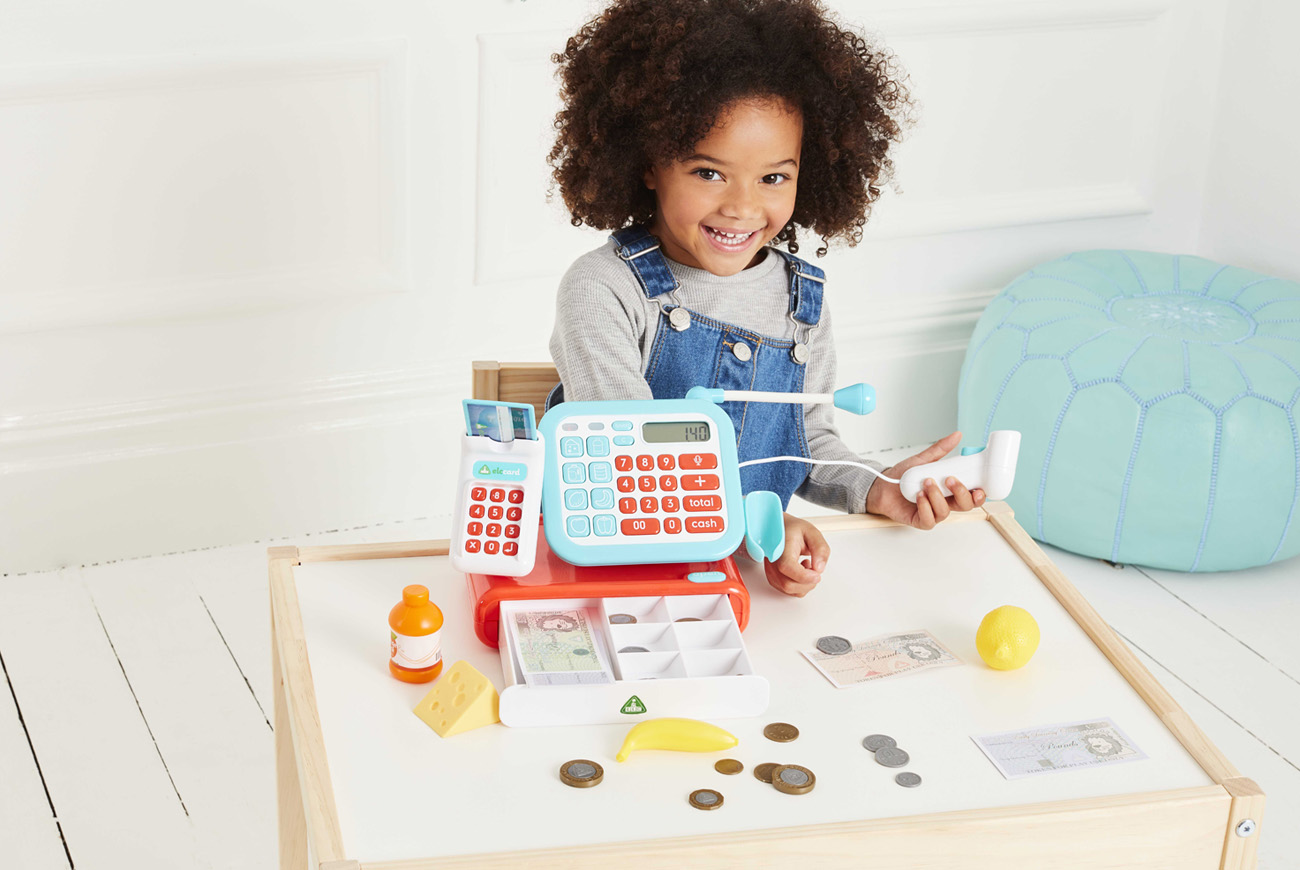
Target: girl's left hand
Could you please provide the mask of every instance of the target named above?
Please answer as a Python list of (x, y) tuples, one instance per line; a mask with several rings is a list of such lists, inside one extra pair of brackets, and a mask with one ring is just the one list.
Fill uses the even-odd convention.
[[(928, 479), (914, 504), (902, 495), (898, 485), (877, 480), (869, 491), (866, 506), (866, 512), (885, 516), (896, 521), (919, 529), (928, 530), (944, 520), (953, 511), (968, 511), (985, 503), (985, 493), (981, 489), (969, 490), (957, 479), (950, 477), (944, 483), (953, 494), (945, 498), (936, 482)], [(883, 472), (886, 476), (897, 479), (909, 468), (941, 459), (960, 443), (961, 432), (953, 432), (919, 453), (904, 460)]]
[[(764, 559), (764, 568), (769, 584), (782, 593), (796, 597), (803, 597), (818, 584), (829, 557), (830, 548), (821, 532), (808, 521), (785, 513), (784, 517), (785, 543), (783, 553), (775, 563)], [(809, 565), (803, 565), (802, 557), (809, 557)]]

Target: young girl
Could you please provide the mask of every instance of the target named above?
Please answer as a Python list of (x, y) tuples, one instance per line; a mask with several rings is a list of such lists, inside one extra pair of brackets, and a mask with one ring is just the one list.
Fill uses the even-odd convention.
[[(556, 120), (557, 141), (548, 158), (574, 224), (616, 231), (607, 244), (575, 261), (560, 285), (551, 350), (568, 400), (681, 398), (691, 386), (793, 392), (831, 392), (835, 387), (835, 354), (822, 270), (794, 256), (800, 227), (821, 236), (820, 257), (833, 237), (857, 244), (881, 181), (891, 175), (888, 145), (900, 138), (910, 99), (892, 70), (892, 58), (834, 22), (818, 0), (615, 0), (557, 54), (564, 105)], [(792, 494), (849, 512), (874, 512), (923, 529), (983, 502), (983, 494), (949, 478), (949, 498), (930, 480), (915, 505), (863, 467), (783, 462), (742, 468), (743, 490), (773, 490), (786, 506)], [(837, 436), (830, 406), (728, 402), (722, 406), (735, 424), (740, 461), (778, 455), (860, 461)], [(769, 582), (781, 592), (801, 597), (817, 585), (830, 553), (824, 537), (810, 523), (786, 514), (786, 552), (777, 562), (764, 564)], [(961, 433), (954, 433), (883, 473), (896, 479), (906, 468), (939, 459), (958, 444)]]

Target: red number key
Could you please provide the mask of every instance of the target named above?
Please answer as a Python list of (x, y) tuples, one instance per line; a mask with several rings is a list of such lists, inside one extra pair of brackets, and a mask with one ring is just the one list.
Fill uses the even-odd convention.
[(665, 491), (675, 491), (677, 488), (677, 477), (674, 475), (661, 475), (659, 479), (660, 488)]
[(679, 534), (682, 530), (682, 524), (680, 519), (676, 517), (669, 517), (664, 520), (664, 531), (669, 534)]
[(520, 526), (511, 524), (513, 525), (507, 525), (505, 529), (505, 536), (508, 538), (517, 538), (520, 533)]
[(505, 498), (505, 490), (499, 488), (491, 490), (490, 499), (493, 502), (502, 502)]
[(659, 469), (667, 471), (675, 469), (675, 462), (672, 455), (662, 454), (657, 457), (657, 464)]
[(485, 554), (494, 555), (499, 551), (499, 542), (494, 540), (485, 541), (484, 550)]
[(505, 514), (508, 521), (516, 522), (520, 520), (522, 515), (522, 511), (521, 508), (515, 507), (510, 507)]
[(629, 455), (620, 455), (615, 457), (615, 466), (618, 471), (623, 472), (631, 470), (633, 466), (633, 458)]
[(664, 512), (668, 512), (670, 513), (678, 511), (680, 508), (680, 503), (678, 498), (674, 496), (664, 496), (662, 499), (662, 508)]
[(484, 517), (485, 510), (483, 504), (474, 504), (470, 506), (469, 515), (471, 518), (480, 519)]
[(488, 511), (488, 518), (492, 520), (500, 520), (504, 514), (503, 508), (497, 505), (492, 505)]
[(659, 519), (649, 518), (638, 518), (636, 519), (624, 519), (621, 523), (621, 530), (624, 535), (643, 535), (658, 534), (660, 527)]
[(496, 523), (489, 523), (486, 528), (486, 535), (491, 538), (500, 537), (502, 529), (500, 524)]
[(638, 470), (645, 471), (650, 471), (655, 469), (655, 460), (653, 456), (647, 455), (639, 455), (636, 459), (636, 463)]
[(632, 492), (635, 488), (635, 482), (633, 478), (629, 476), (625, 476), (617, 478), (617, 487), (620, 492)]
[(640, 499), (640, 508), (643, 513), (654, 513), (658, 511), (658, 502), (656, 498), (651, 496), (647, 496)]
[(483, 524), (479, 522), (470, 522), (467, 527), (467, 533), (474, 536), (481, 535), (483, 530)]
[(524, 499), (524, 491), (521, 489), (513, 489), (509, 491), (508, 500), (510, 504), (521, 504)]
[(640, 490), (644, 492), (652, 492), (656, 490), (656, 478), (652, 475), (644, 475), (638, 478), (638, 485)]
[(478, 486), (471, 489), (471, 499), (475, 501), (481, 501), (487, 498), (487, 491), (485, 487)]
[(636, 512), (637, 502), (635, 498), (627, 497), (619, 499), (619, 508), (621, 513), (626, 514), (631, 514)]

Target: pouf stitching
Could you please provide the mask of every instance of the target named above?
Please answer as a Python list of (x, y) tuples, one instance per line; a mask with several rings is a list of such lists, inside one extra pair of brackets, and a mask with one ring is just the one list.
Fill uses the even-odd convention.
[[(1174, 396), (1186, 395), (1215, 414), (1215, 431), (1209, 479), (1208, 503), (1191, 571), (1199, 567), (1214, 513), (1224, 414), (1243, 398), (1256, 398), (1285, 412), (1295, 447), (1296, 488), (1300, 490), (1300, 439), (1294, 413), (1300, 390), (1296, 390), (1286, 404), (1255, 391), (1238, 358), (1225, 352), (1248, 388), (1217, 407), (1207, 398), (1193, 391), (1191, 384), (1189, 345), (1196, 339), (1181, 339), (1184, 387), (1144, 400), (1122, 379), (1127, 366), (1152, 336), (1144, 336), (1125, 358), (1114, 375), (1079, 384), (1068, 357), (1088, 343), (1121, 328), (1119, 324), (1084, 339), (1059, 355), (1026, 353), (1032, 332), (1047, 326), (1088, 316), (1083, 311), (1034, 324), (1031, 328), (1005, 322), (1024, 301), (1059, 301), (1111, 316), (1113, 305), (1119, 300), (1190, 295), (1181, 289), (1181, 255), (1173, 256), (1174, 290), (1151, 293), (1136, 264), (1125, 252), (1120, 252), (1143, 292), (1131, 295), (1112, 277), (1086, 261), (1073, 259), (1073, 253), (1059, 259), (1087, 267), (1115, 287), (1117, 295), (1108, 297), (1079, 282), (1030, 270), (1002, 292), (1012, 302), (998, 323), (983, 338), (970, 357), (976, 358), (990, 339), (1002, 328), (1023, 333), (1019, 358), (998, 386), (982, 435), (987, 443), (996, 411), (1009, 384), (1024, 363), (1033, 360), (1059, 360), (1072, 387), (1053, 425), (1036, 494), (1036, 522), (1039, 539), (1044, 535), (1043, 501), (1057, 438), (1070, 405), (1081, 390), (1107, 383), (1120, 387), (1138, 406), (1139, 412), (1134, 441), (1123, 480), (1111, 553), (1112, 561), (1118, 558), (1132, 477), (1140, 451), (1148, 409)], [(1016, 285), (1036, 277), (1075, 286), (1106, 303), (1100, 308), (1077, 299), (1058, 297), (1036, 297), (1032, 300), (1019, 299), (1013, 292)], [(1300, 323), (1300, 318), (1257, 320), (1253, 314), (1272, 304), (1292, 298), (1287, 296), (1269, 300), (1249, 310), (1236, 303), (1245, 291), (1264, 282), (1283, 280), (1272, 275), (1241, 286), (1231, 299), (1217, 299), (1248, 319), (1248, 332), (1231, 341), (1215, 341), (1215, 346), (1234, 346), (1256, 336), (1258, 323)], [(1297, 507), (1293, 500), (1282, 533), (1269, 561), (1275, 559), (1286, 541)], [(1274, 359), (1300, 378), (1300, 372), (1285, 359), (1267, 348), (1251, 347), (1254, 351)], [(1206, 281), (1198, 295), (1208, 298), (1215, 279), (1230, 267), (1222, 264)], [(965, 367), (959, 385), (959, 393), (973, 367)], [(1267, 336), (1288, 341), (1297, 341), (1286, 336)]]

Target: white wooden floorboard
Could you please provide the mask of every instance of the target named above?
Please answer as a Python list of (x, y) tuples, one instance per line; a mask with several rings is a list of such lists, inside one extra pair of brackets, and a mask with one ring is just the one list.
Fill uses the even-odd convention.
[(36, 870), (67, 870), (70, 866), (60, 833), (7, 681), (0, 673), (0, 866)]
[[(1295, 752), (1300, 714), (1293, 682), (1268, 660), (1245, 646), (1241, 639), (1170, 592), (1164, 584), (1179, 586), (1196, 580), (1192, 576), (1160, 572), (1161, 583), (1154, 582), (1145, 569), (1112, 567), (1104, 562), (1045, 546), (1045, 551), (1138, 654), (1150, 670), (1242, 773), (1258, 782), (1267, 794), (1260, 846), (1260, 867), (1264, 870), (1295, 870), (1300, 864), (1300, 757)], [(1267, 634), (1266, 648), (1284, 644), (1294, 636), (1294, 626), (1284, 631), (1265, 620), (1253, 624), (1240, 609), (1236, 614), (1245, 635), (1257, 641)], [(1293, 593), (1279, 584), (1253, 601), (1259, 615), (1290, 606)], [(1243, 577), (1239, 574), (1219, 575), (1219, 583), (1226, 585)], [(1266, 573), (1287, 571), (1286, 567), (1274, 566)]]
[[(1242, 726), (1285, 757), (1300, 761), (1300, 685), (1265, 659), (1247, 649), (1234, 636), (1200, 614), (1134, 567), (1115, 568), (1054, 549), (1051, 556), (1069, 577), (1079, 572), (1081, 591), (1111, 625), (1157, 660), (1168, 664), (1189, 686), (1231, 713)], [(1081, 563), (1104, 567), (1084, 574), (1078, 569)]]
[(204, 867), (191, 826), (88, 593), (76, 570), (0, 578), (0, 646), (18, 705), (27, 724), (37, 758), (75, 867), (110, 870), (161, 867), (179, 870)]
[(82, 570), (90, 593), (193, 826), (200, 854), (211, 867), (221, 870), (256, 866), (277, 849), (275, 817), (247, 799), (250, 794), (268, 795), (275, 793), (273, 732), (188, 577), (193, 558), (170, 556), (157, 559), (133, 560)]

